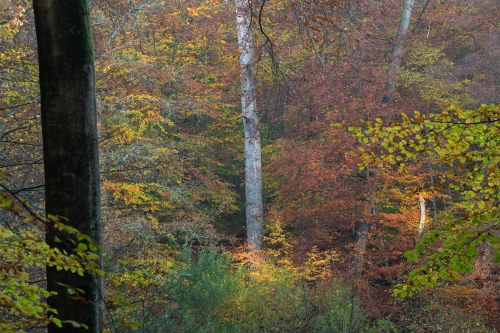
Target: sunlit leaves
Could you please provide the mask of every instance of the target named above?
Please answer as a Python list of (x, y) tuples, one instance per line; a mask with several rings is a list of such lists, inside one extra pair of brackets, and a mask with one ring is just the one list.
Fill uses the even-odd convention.
[(373, 149), (367, 154), (364, 149), (358, 148), (364, 164), (376, 162), (377, 155), (381, 157), (381, 162), (397, 165), (399, 171), (404, 171), (412, 161), (426, 155), (435, 161), (450, 166), (454, 172), (449, 172), (448, 179), (442, 180), (449, 182), (449, 186), (463, 197), (463, 201), (460, 205), (464, 212), (460, 215), (449, 217), (449, 222), (444, 224), (440, 232), (432, 231), (420, 241), (416, 248), (405, 255), (411, 261), (424, 258), (426, 263), (410, 273), (408, 285), (402, 285), (397, 288), (395, 294), (401, 296), (411, 295), (415, 291), (427, 286), (434, 286), (438, 280), (448, 280), (457, 278), (461, 274), (471, 272), (473, 259), (477, 254), (476, 246), (486, 241), (494, 246), (500, 241), (494, 234), (498, 224), (500, 199), (499, 184), (500, 171), (499, 138), (498, 133), (500, 129), (500, 107), (495, 105), (483, 105), (476, 109), (464, 111), (453, 106), (439, 114), (428, 117), (417, 112), (411, 117), (403, 114), (400, 119), (388, 122), (376, 121), (368, 126), (351, 128), (361, 142), (370, 137), (378, 137), (381, 142), (381, 151)]
[[(57, 314), (56, 310), (48, 307), (45, 300), (54, 294), (33, 281), (43, 281), (43, 272), (46, 266), (52, 266), (59, 270), (67, 270), (79, 275), (90, 274), (104, 275), (96, 261), (98, 257), (96, 253), (97, 247), (91, 243), (89, 237), (80, 233), (75, 229), (61, 222), (61, 220), (53, 216), (49, 216), (45, 219), (30, 209), (32, 209), (25, 200), (14, 195), (4, 192), (0, 192), (3, 207), (7, 207), (11, 211), (15, 211), (18, 218), (28, 224), (32, 230), (23, 230), (16, 232), (0, 224), (0, 301), (2, 305), (0, 309), (3, 318), (0, 322), (0, 328), (6, 331), (14, 331), (23, 332), (33, 326), (52, 322), (60, 326), (60, 321), (56, 318)], [(62, 250), (49, 247), (43, 238), (41, 227), (57, 229), (63, 239), (59, 241), (65, 245)], [(75, 293), (75, 289), (68, 285), (69, 294)]]
[[(16, 232), (0, 224), (0, 330), (8, 332), (28, 332), (32, 327), (52, 323), (60, 327), (66, 322), (75, 327), (86, 327), (84, 323), (58, 318), (56, 310), (47, 306), (46, 299), (56, 293), (43, 287), (43, 279), (46, 266), (54, 267), (58, 270), (65, 270), (81, 276), (85, 274), (105, 276), (107, 291), (107, 303), (115, 308), (133, 309), (134, 305), (124, 297), (122, 287), (125, 283), (128, 287), (158, 284), (158, 279), (153, 275), (162, 273), (170, 268), (172, 260), (166, 255), (168, 248), (162, 247), (162, 255), (155, 253), (145, 253), (146, 261), (138, 260), (131, 262), (113, 260), (106, 258), (105, 268), (100, 266), (98, 251), (104, 250), (94, 244), (89, 236), (64, 223), (64, 219), (51, 215), (44, 218), (39, 214), (22, 198), (7, 192), (0, 192), (1, 205), (0, 211), (8, 210), (17, 212), (17, 218), (25, 224), (23, 230)], [(57, 242), (61, 248), (52, 248), (45, 242), (43, 230), (47, 228), (57, 230), (59, 236)], [(85, 302), (85, 292), (76, 286), (64, 285), (69, 298)], [(125, 327), (137, 328), (137, 324), (128, 318), (121, 318), (118, 324)], [(103, 326), (108, 327), (103, 320)]]

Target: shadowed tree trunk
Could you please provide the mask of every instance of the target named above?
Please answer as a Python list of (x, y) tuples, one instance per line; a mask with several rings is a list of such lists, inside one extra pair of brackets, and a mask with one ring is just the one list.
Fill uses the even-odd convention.
[(355, 278), (357, 279), (361, 277), (362, 267), (362, 261), (363, 255), (366, 249), (366, 245), (368, 237), (369, 225), (366, 221), (359, 221), (355, 223), (354, 233), (355, 253), (353, 262), (354, 274)]
[(241, 95), (242, 113), (244, 126), (245, 144), (245, 186), (247, 238), (250, 250), (262, 250), (263, 226), (262, 183), (261, 156), (261, 146), (260, 139), (259, 122), (256, 105), (255, 65), (256, 61), (250, 21), (251, 13), (248, 0), (235, 0), (237, 19), (238, 43), (240, 55)]
[[(46, 195), (46, 214), (63, 217), (68, 219), (65, 223), (90, 236), (95, 244), (101, 244), (100, 192), (96, 103), (94, 81), (94, 63), (89, 10), (87, 0), (33, 0), (38, 47), (44, 160)], [(88, 326), (88, 330), (83, 327), (77, 328), (70, 324), (63, 323), (63, 327), (59, 328), (53, 324), (49, 324), (49, 332), (79, 332), (96, 333), (102, 331), (100, 321), (102, 314), (103, 283), (101, 278), (89, 274), (79, 275), (68, 271), (47, 267), (47, 287), (49, 291), (55, 291), (59, 294), (48, 298), (48, 305), (58, 311), (57, 317), (62, 320), (69, 320)], [(68, 287), (83, 289), (85, 301), (71, 300), (68, 294)], [(56, 231), (49, 230), (46, 236), (48, 245), (61, 248), (61, 243), (55, 243)]]
[[(368, 238), (368, 233), (370, 228), (370, 224), (365, 221), (359, 221), (355, 223), (354, 230), (354, 237), (355, 251), (353, 261), (354, 276), (356, 280), (361, 277), (363, 256), (365, 252)], [(368, 166), (359, 174), (364, 175), (365, 183), (371, 183), (368, 188), (367, 195), (369, 201), (371, 206), (369, 212), (370, 216), (376, 214), (376, 209), (374, 197), (373, 197), (378, 181), (376, 178), (372, 182), (372, 178), (377, 176), (377, 173), (370, 171)]]

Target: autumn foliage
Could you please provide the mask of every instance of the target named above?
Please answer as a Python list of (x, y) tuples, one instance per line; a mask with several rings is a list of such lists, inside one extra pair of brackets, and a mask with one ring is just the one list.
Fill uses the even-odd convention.
[[(498, 187), (500, 180), (498, 148), (500, 88), (500, 2), (484, 0), (416, 1), (398, 69), (392, 72), (394, 46), (403, 1), (335, 0), (250, 1), (256, 54), (256, 81), (262, 148), (265, 249), (254, 257), (245, 250), (244, 148), (239, 85), (239, 60), (234, 3), (225, 1), (106, 0), (90, 3), (95, 53), (105, 269), (95, 267), (96, 251), (83, 234), (65, 226), (63, 217), (45, 216), (37, 54), (32, 9), (22, 0), (0, 0), (0, 331), (40, 330), (49, 322), (64, 321), (45, 302), (51, 291), (46, 289), (43, 270), (46, 264), (76, 272), (86, 271), (106, 276), (106, 321), (102, 330), (125, 332), (140, 328), (149, 332), (494, 332), (500, 330), (497, 314), (499, 295)], [(82, 244), (75, 253), (62, 252), (47, 246), (44, 239), (45, 228), (61, 228)], [(77, 307), (85, 299), (74, 286), (66, 286)], [(390, 102), (387, 87), (392, 78), (396, 81), (394, 100)]]

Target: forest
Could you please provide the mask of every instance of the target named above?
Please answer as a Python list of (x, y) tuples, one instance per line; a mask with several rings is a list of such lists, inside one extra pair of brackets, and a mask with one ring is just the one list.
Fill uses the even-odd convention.
[(0, 332), (179, 333), (269, 332), (356, 333), (500, 333), (500, 0), (0, 0)]

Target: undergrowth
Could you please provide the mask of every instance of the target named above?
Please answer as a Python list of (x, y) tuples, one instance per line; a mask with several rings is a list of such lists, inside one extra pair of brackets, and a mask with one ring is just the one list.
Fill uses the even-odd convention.
[(324, 332), (353, 333), (386, 333), (399, 332), (395, 325), (388, 320), (372, 320), (369, 314), (364, 312), (358, 298), (352, 296), (352, 292), (337, 280), (321, 282), (314, 287), (308, 285), (300, 275), (266, 261), (251, 265), (236, 263), (229, 254), (212, 249), (206, 249), (195, 253), (189, 249), (183, 252), (180, 259), (167, 275), (162, 277), (163, 283), (162, 287), (155, 291), (155, 297), (144, 301), (143, 311), (138, 311), (130, 318), (141, 324), (139, 331), (151, 333), (170, 332), (215, 332), (219, 333), (234, 332), (248, 333), (255, 332), (303, 332), (320, 333)]

